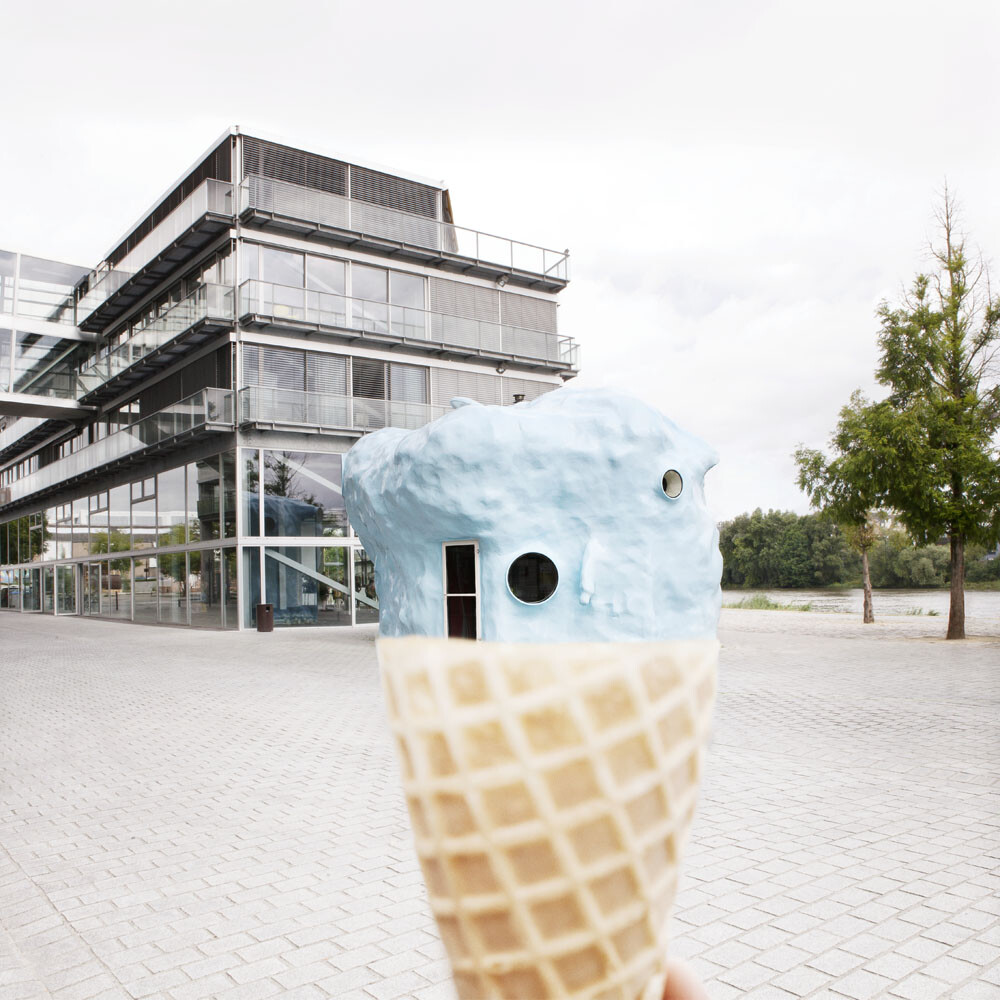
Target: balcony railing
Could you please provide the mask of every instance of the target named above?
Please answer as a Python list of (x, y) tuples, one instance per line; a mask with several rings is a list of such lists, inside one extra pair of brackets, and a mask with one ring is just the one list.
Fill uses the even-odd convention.
[(232, 429), (234, 422), (232, 389), (207, 388), (175, 403), (72, 454), (43, 467), (10, 485), (10, 503), (15, 503), (36, 493), (93, 471), (108, 464), (155, 446), (162, 446), (173, 439), (200, 429), (217, 430)]
[(370, 431), (386, 427), (413, 429), (422, 426), (449, 411), (450, 407), (393, 400), (370, 399), (351, 396), (283, 389), (261, 386), (249, 386), (239, 391), (239, 411), (241, 423), (253, 423), (299, 425), (321, 428)]
[(240, 285), (239, 317), (257, 316), (268, 317), (279, 323), (284, 320), (428, 343), (439, 348), (457, 348), (477, 353), (487, 352), (575, 367), (578, 367), (578, 346), (572, 338), (549, 333), (432, 312), (426, 310), (355, 298), (333, 293), (251, 280)]
[(94, 272), (89, 290), (77, 303), (76, 318), (78, 324), (85, 322), (88, 317), (126, 284), (145, 266), (170, 245), (204, 215), (211, 214), (226, 216), (233, 216), (233, 186), (230, 182), (208, 179), (200, 185), (170, 213), (116, 265), (103, 273)]
[(231, 286), (204, 283), (188, 296), (137, 331), (124, 343), (103, 357), (94, 360), (80, 371), (80, 377), (86, 392), (90, 392), (123, 372), (151, 353), (163, 347), (202, 321), (234, 322), (234, 292)]
[(568, 254), (457, 226), (453, 224), (273, 179), (250, 175), (241, 182), (239, 190), (239, 212), (253, 210), (436, 251), (461, 257), (515, 271), (535, 274), (562, 281), (568, 280)]
[(0, 453), (4, 452), (27, 434), (45, 424), (47, 418), (41, 417), (22, 417), (0, 431)]

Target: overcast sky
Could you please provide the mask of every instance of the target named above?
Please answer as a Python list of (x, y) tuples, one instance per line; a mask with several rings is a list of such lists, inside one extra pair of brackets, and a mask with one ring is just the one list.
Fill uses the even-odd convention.
[(959, 198), (967, 227), (988, 258), (1000, 251), (999, 5), (993, 0), (827, 2), (755, 0), (572, 2), (312, 2), (109, 0), (91, 3), (8, 4), (0, 28), (6, 93), (0, 154), (0, 246), (93, 266), (138, 217), (231, 124), (284, 137), (295, 144), (447, 181), (458, 224), (571, 252), (572, 283), (561, 297), (560, 329), (582, 344), (581, 384), (631, 389), (718, 448), (722, 461), (708, 479), (709, 503), (720, 520), (758, 506), (806, 511), (789, 455), (798, 442), (822, 447), (852, 389), (874, 390), (876, 307), (923, 266), (934, 206), (945, 179)]

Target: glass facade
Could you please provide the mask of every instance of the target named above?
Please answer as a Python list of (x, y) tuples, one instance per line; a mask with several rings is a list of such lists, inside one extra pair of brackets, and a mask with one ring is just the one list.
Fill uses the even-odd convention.
[(0, 523), (0, 610), (82, 615), (141, 623), (225, 629), (255, 627), (257, 603), (274, 603), (276, 627), (348, 625), (378, 621), (372, 565), (350, 530), (342, 494), (342, 455), (338, 453), (296, 452), (245, 448), (193, 461), (105, 489), (95, 489), (71, 501)]

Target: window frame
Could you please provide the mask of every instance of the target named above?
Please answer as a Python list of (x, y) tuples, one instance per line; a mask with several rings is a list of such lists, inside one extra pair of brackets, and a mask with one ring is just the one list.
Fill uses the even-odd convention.
[[(442, 560), (442, 579), (444, 636), (450, 639), (448, 617), (448, 598), (453, 597), (475, 597), (475, 640), (480, 641), (482, 637), (481, 618), (481, 604), (482, 606), (479, 543), (478, 539), (456, 539), (443, 542), (441, 546)], [(476, 589), (473, 593), (453, 593), (448, 590), (447, 557), (447, 548), (455, 546), (469, 546), (473, 546), (474, 556), (474, 581)]]

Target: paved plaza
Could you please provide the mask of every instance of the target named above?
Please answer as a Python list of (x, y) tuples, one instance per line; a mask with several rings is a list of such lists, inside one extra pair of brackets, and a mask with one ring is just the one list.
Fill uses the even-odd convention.
[[(125, 1000), (132, 998), (251, 1000), (276, 996), (293, 1000), (453, 1000), (447, 963), (429, 913), (381, 711), (371, 628), (256, 635), (163, 629), (87, 620), (0, 614), (0, 999)], [(1000, 996), (1000, 832), (998, 738), (1000, 627), (970, 622), (974, 639), (943, 643), (944, 619), (897, 619), (866, 628), (843, 616), (730, 610), (723, 613), (720, 694), (706, 780), (673, 919), (674, 951), (690, 959), (715, 999), (868, 998), (986, 1000)]]

